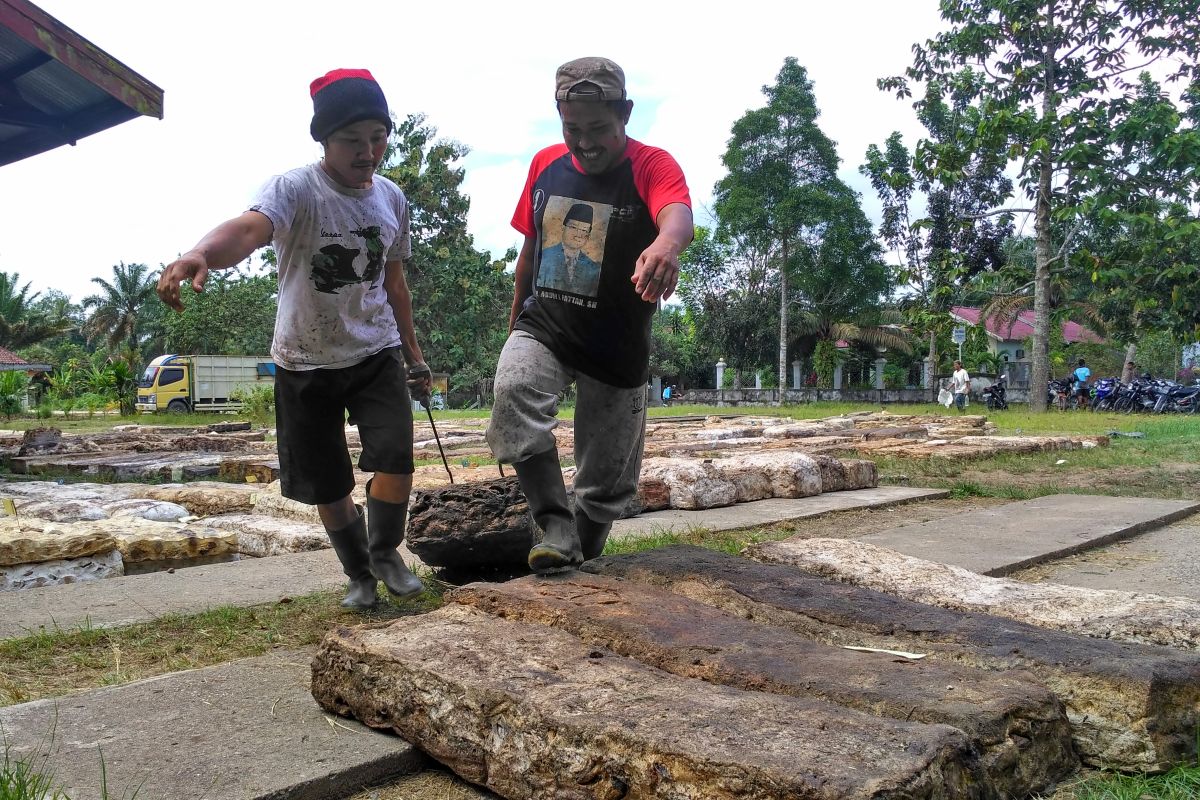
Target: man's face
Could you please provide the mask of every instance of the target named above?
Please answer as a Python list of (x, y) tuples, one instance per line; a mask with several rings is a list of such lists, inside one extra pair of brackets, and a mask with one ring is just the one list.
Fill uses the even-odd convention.
[(352, 188), (368, 188), (371, 184), (372, 178), (383, 158), (388, 138), (388, 127), (378, 120), (364, 120), (339, 129), (330, 135), (325, 142), (324, 164), (327, 172), (340, 184)]
[(626, 120), (605, 102), (574, 101), (561, 101), (559, 108), (565, 142), (575, 159), (587, 174), (600, 174), (612, 168), (623, 158), (626, 145), (625, 124)]
[(581, 250), (586, 244), (590, 235), (591, 225), (580, 220), (568, 220), (564, 225), (563, 234), (563, 244), (565, 249), (572, 250)]

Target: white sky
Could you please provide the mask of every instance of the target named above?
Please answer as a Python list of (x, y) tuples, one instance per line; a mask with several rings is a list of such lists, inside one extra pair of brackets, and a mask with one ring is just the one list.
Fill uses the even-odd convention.
[(320, 158), (320, 148), (307, 133), (312, 111), (307, 84), (331, 68), (368, 67), (382, 85), (394, 115), (423, 112), (442, 135), (470, 146), (464, 190), (472, 199), (469, 225), (477, 246), (499, 256), (520, 237), (508, 224), (533, 152), (561, 139), (552, 94), (556, 66), (580, 55), (604, 55), (622, 64), (635, 107), (628, 131), (634, 138), (672, 151), (688, 177), (699, 222), (703, 224), (732, 124), (747, 110), (763, 106), (762, 85), (772, 83), (787, 56), (795, 56), (814, 82), (822, 130), (838, 144), (843, 178), (861, 193), (867, 214), (878, 220), (878, 200), (858, 170), (867, 147), (900, 129), (911, 146), (920, 131), (909, 104), (875, 88), (876, 78), (901, 73), (911, 62), (911, 46), (938, 31), (937, 0), (867, 0), (768, 2), (746, 0), (726, 5), (614, 1), (589, 7), (525, 2), (398, 3), (231, 0), (35, 0), (46, 11), (165, 91), (165, 120), (141, 118), (0, 169), (0, 271), (17, 272), (37, 290), (59, 289), (78, 301), (93, 291), (92, 276), (110, 277), (115, 263), (146, 263), (154, 270), (191, 246), (216, 224), (241, 212), (265, 178)]

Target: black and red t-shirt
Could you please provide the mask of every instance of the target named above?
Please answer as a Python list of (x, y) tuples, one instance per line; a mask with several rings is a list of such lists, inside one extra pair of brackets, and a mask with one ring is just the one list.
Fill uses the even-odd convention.
[(671, 203), (691, 204), (686, 181), (676, 161), (665, 151), (628, 139), (624, 160), (603, 174), (589, 175), (579, 168), (564, 143), (546, 148), (535, 156), (511, 225), (522, 234), (536, 239), (532, 291), (514, 326), (531, 334), (570, 366), (604, 383), (626, 388), (642, 385), (647, 381), (651, 320), (657, 305), (640, 299), (631, 280), (639, 256), (657, 237), (656, 215)]

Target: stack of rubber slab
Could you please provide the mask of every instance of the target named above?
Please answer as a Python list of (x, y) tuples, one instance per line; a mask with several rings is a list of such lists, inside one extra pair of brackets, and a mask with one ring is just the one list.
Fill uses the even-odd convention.
[(980, 614), (950, 611), (823, 579), (797, 570), (685, 546), (588, 562), (587, 573), (463, 587), (440, 612), (391, 624), (337, 629), (328, 636), (314, 661), (313, 694), (325, 708), (400, 734), (471, 781), (509, 798), (537, 796), (763, 798), (992, 798), (1029, 796), (1068, 776), (1082, 761), (1127, 770), (1160, 770), (1195, 759), (1200, 706), (1200, 656), (1174, 649), (1101, 640)]

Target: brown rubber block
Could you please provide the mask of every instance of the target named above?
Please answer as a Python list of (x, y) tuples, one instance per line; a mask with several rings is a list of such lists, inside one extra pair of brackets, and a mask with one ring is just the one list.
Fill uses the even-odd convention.
[(958, 612), (906, 601), (879, 592), (825, 580), (786, 566), (763, 564), (697, 547), (681, 546), (589, 561), (584, 570), (665, 586), (685, 596), (757, 622), (784, 627), (815, 641), (838, 646), (867, 646), (927, 654), (931, 660), (990, 670), (1024, 670), (1055, 692), (1066, 706), (1076, 749), (1085, 762), (1128, 771), (1161, 770), (1196, 759), (1196, 730), (1200, 720), (1200, 657), (1163, 647), (1115, 642), (1048, 630), (979, 613)]
[(988, 784), (1005, 797), (1025, 797), (1052, 785), (1078, 769), (1064, 707), (1052, 692), (1018, 674), (987, 672), (951, 664), (909, 660), (886, 654), (857, 652), (813, 642), (782, 628), (757, 624), (657, 587), (604, 576), (571, 573), (549, 578), (528, 577), (501, 584), (476, 583), (453, 591), (448, 598), (506, 619), (552, 626), (645, 664), (679, 675), (742, 689), (818, 699), (884, 717), (930, 723), (944, 723), (964, 731), (981, 754)]
[(391, 729), (465, 778), (507, 798), (593, 798), (704, 798), (710, 800), (935, 800), (992, 798), (966, 735), (952, 727), (884, 719), (816, 700), (740, 690), (671, 675), (549, 627), (504, 620), (462, 605), (448, 605), (438, 611), (385, 624), (336, 628), (327, 635), (313, 661), (312, 694), (325, 710), (354, 717), (371, 727)]

